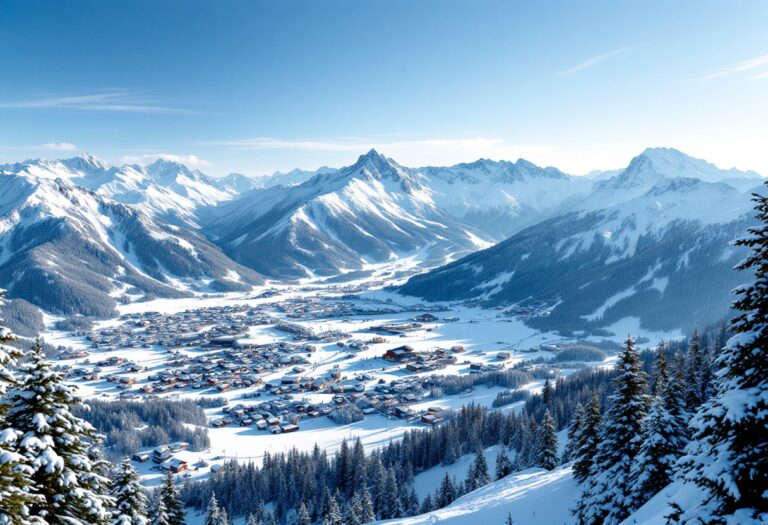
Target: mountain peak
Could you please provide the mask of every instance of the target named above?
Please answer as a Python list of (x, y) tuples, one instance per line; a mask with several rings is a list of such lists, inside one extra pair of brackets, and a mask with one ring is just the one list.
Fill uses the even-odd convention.
[(101, 172), (109, 169), (109, 165), (103, 160), (93, 155), (87, 154), (83, 154), (78, 156), (66, 159), (63, 159), (59, 161), (64, 166), (73, 171), (83, 172), (87, 173), (92, 172)]
[(179, 175), (191, 176), (192, 173), (187, 166), (178, 161), (161, 158), (150, 164), (145, 167), (146, 172), (155, 179), (174, 179)]

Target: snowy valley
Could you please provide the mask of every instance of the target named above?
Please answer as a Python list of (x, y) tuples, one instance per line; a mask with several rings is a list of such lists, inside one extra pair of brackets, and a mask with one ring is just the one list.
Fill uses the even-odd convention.
[[(272, 182), (235, 174), (217, 179), (170, 161), (113, 167), (90, 155), (57, 161), (30, 161), (0, 166), (0, 286), (8, 289), (0, 313), (25, 347), (39, 334), (56, 373), (92, 406), (81, 414), (106, 435), (105, 454), (114, 462), (130, 457), (123, 474), (135, 471), (137, 483), (188, 504), (188, 524), (210, 519), (213, 493), (238, 523), (332, 523), (357, 524), (379, 519), (387, 523), (513, 523), (535, 525), (590, 522), (662, 523), (673, 510), (671, 495), (636, 494), (621, 514), (590, 516), (580, 505), (598, 480), (573, 474), (597, 453), (596, 437), (586, 440), (586, 407), (592, 402), (609, 420), (616, 409), (617, 366), (643, 377), (633, 418), (638, 426), (648, 410), (680, 411), (675, 417), (686, 418), (714, 396), (715, 357), (725, 346), (730, 293), (744, 278), (731, 270), (747, 251), (730, 243), (755, 222), (750, 196), (765, 180), (755, 173), (721, 169), (672, 149), (655, 148), (634, 157), (625, 169), (597, 176), (574, 176), (528, 163), (483, 160), (447, 167), (407, 168), (371, 149), (349, 167), (274, 175)], [(678, 480), (664, 491), (695, 499), (700, 494)], [(686, 400), (675, 399), (661, 383), (675, 383)], [(248, 485), (248, 497), (232, 490)]]

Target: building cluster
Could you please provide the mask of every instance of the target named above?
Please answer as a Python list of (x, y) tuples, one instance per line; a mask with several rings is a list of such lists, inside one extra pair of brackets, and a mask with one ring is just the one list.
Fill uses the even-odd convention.
[(175, 454), (188, 449), (189, 445), (185, 442), (178, 442), (169, 444), (157, 446), (151, 451), (134, 453), (131, 458), (134, 462), (144, 463), (151, 460), (155, 465), (158, 470), (169, 472), (176, 474), (186, 471), (189, 467), (188, 462), (175, 456)]
[[(365, 373), (352, 380), (335, 381), (319, 379), (299, 378), (289, 384), (293, 392), (311, 390), (315, 391), (323, 385), (321, 392), (334, 394), (328, 402), (314, 402), (288, 395), (260, 403), (227, 405), (222, 408), (220, 416), (211, 422), (212, 427), (237, 426), (255, 428), (273, 433), (286, 433), (298, 431), (302, 420), (318, 418), (324, 416), (333, 416), (334, 411), (345, 411), (363, 416), (375, 414), (404, 419), (410, 422), (420, 421), (432, 425), (442, 421), (442, 410), (434, 407), (418, 411), (411, 406), (422, 401), (427, 394), (429, 382), (413, 378), (406, 378), (388, 383), (375, 381), (368, 387), (375, 378)], [(265, 388), (272, 391), (283, 390), (291, 378), (284, 378), (278, 382), (265, 384)]]

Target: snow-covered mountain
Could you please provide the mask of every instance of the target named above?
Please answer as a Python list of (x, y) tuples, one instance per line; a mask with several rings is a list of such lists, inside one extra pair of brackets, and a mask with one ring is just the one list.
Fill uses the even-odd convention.
[(419, 173), (404, 167), (372, 150), (353, 165), (335, 172), (318, 174), (304, 184), (288, 187), (279, 186), (250, 192), (213, 210), (214, 217), (203, 229), (234, 259), (267, 275), (292, 278), (314, 275), (332, 275), (349, 270), (359, 270), (368, 263), (383, 262), (402, 256), (417, 254), (424, 264), (433, 266), (491, 244), (492, 238), (457, 220), (435, 204), (430, 190)]
[(630, 317), (638, 318), (644, 328), (669, 330), (718, 320), (727, 314), (731, 290), (740, 279), (731, 269), (742, 255), (729, 242), (742, 234), (750, 219), (750, 193), (745, 187), (755, 188), (762, 182), (758, 175), (749, 172), (723, 171), (673, 150), (651, 149), (634, 158), (628, 167), (612, 177), (597, 181), (592, 191), (554, 217), (528, 227), (500, 244), (411, 279), (400, 291), (432, 300), (477, 300), (489, 305), (515, 305), (529, 317), (531, 325), (564, 331), (599, 331)]
[[(143, 213), (139, 209), (118, 203), (74, 183), (76, 177), (65, 179), (52, 177), (62, 168), (36, 164), (0, 174), (0, 286), (8, 289), (11, 296), (25, 299), (53, 313), (104, 316), (110, 314), (122, 296), (180, 296), (198, 288), (216, 290), (247, 289), (262, 280), (256, 273), (231, 261), (214, 245), (197, 232), (164, 223)], [(99, 173), (94, 159), (79, 159), (88, 164), (89, 176)], [(85, 166), (65, 166), (74, 173), (85, 173)], [(101, 173), (106, 177), (116, 174), (103, 166)]]
[(266, 175), (254, 178), (255, 183), (254, 187), (261, 188), (269, 188), (275, 186), (293, 186), (301, 184), (308, 181), (317, 175), (325, 175), (332, 174), (338, 171), (337, 169), (325, 166), (313, 170), (294, 169), (284, 173), (279, 171), (270, 175)]
[(482, 159), (475, 162), (437, 168), (433, 167), (422, 168), (417, 171), (436, 205), (448, 213), (466, 223), (487, 233), (497, 240), (502, 240), (526, 226), (537, 222), (547, 215), (586, 194), (592, 186), (592, 181), (586, 178), (569, 176), (553, 167), (542, 168), (522, 159), (513, 162)]
[(216, 205), (258, 185), (255, 179), (237, 173), (221, 178), (210, 177), (197, 170), (191, 170), (181, 163), (160, 159), (147, 166), (129, 164), (114, 168), (96, 157), (85, 155), (73, 158), (53, 161), (33, 160), (11, 165), (0, 166), (0, 172), (27, 175), (38, 178), (67, 180), (78, 186), (89, 189), (100, 195), (124, 204), (130, 205), (149, 215), (178, 225), (197, 226), (197, 212), (202, 207)]

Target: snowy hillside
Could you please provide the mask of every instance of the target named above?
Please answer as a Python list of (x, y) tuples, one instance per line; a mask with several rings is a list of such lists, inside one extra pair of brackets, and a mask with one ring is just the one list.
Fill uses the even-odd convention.
[[(669, 150), (647, 150), (617, 175), (597, 182), (593, 191), (562, 214), (529, 227), (496, 246), (411, 279), (402, 289), (403, 293), (433, 300), (476, 299), (488, 305), (518, 305), (518, 311), (529, 317), (530, 325), (561, 330), (615, 331), (640, 326), (653, 329), (671, 329), (674, 322), (679, 328), (714, 321), (726, 315), (732, 289), (740, 279), (731, 270), (742, 255), (729, 244), (749, 223), (750, 193), (730, 184), (735, 179), (755, 187), (761, 182), (754, 173), (716, 172), (712, 166)], [(681, 163), (671, 163), (670, 156)]]
[(565, 466), (554, 470), (530, 469), (509, 476), (489, 484), (458, 499), (447, 507), (422, 515), (406, 518), (385, 521), (381, 523), (409, 525), (443, 523), (452, 525), (503, 524), (510, 513), (515, 525), (555, 525), (576, 523), (570, 513), (570, 509), (576, 502), (579, 492), (578, 486), (573, 478), (569, 467)]
[(261, 282), (258, 275), (226, 258), (220, 250), (196, 232), (164, 224), (135, 209), (106, 199), (65, 179), (46, 177), (47, 172), (33, 168), (30, 173), (0, 175), (0, 281), (13, 297), (23, 298), (51, 312), (104, 316), (113, 313), (116, 300), (121, 296), (180, 296), (202, 286), (211, 289), (250, 289), (251, 284)]

